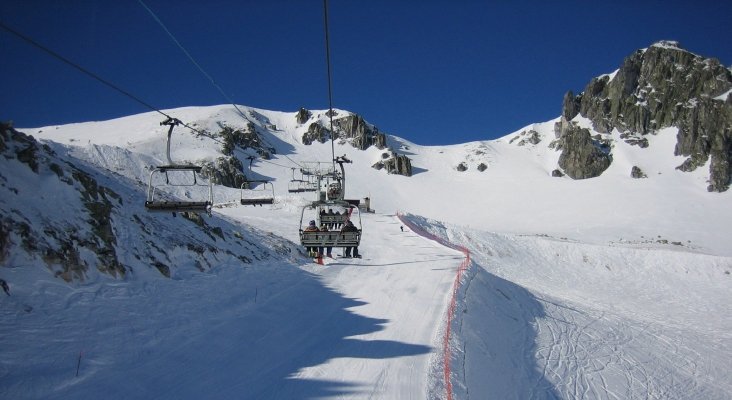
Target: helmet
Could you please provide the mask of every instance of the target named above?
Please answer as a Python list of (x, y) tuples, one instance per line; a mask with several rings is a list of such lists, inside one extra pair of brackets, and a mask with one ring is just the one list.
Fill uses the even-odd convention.
[(316, 222), (314, 220), (310, 220), (312, 221), (309, 221), (309, 225), (316, 225)]

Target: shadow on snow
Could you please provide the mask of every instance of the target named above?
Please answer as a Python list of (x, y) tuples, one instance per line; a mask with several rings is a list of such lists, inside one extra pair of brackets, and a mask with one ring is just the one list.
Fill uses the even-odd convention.
[(474, 276), (469, 283), (467, 299), (462, 312), (461, 338), (465, 344), (465, 380), (470, 393), (495, 398), (517, 398), (550, 399), (560, 398), (554, 387), (546, 378), (536, 363), (537, 341), (536, 320), (545, 316), (543, 305), (529, 291), (518, 285), (490, 273), (478, 265), (473, 265)]
[[(105, 398), (110, 399), (145, 398), (168, 399), (311, 399), (343, 396), (373, 391), (372, 387), (353, 382), (333, 381), (301, 376), (308, 367), (309, 375), (317, 377), (317, 367), (337, 358), (384, 359), (429, 353), (432, 349), (427, 346), (384, 340), (361, 340), (352, 337), (380, 331), (389, 320), (366, 317), (349, 310), (365, 303), (345, 297), (324, 285), (318, 276), (291, 266), (282, 266), (269, 273), (254, 274), (248, 279), (260, 279), (258, 301), (248, 294), (216, 293), (216, 286), (200, 290), (201, 294), (187, 295), (188, 301), (210, 301), (201, 297), (210, 296), (219, 309), (210, 310), (212, 315), (195, 320), (200, 314), (193, 313), (186, 320), (187, 304), (181, 301), (176, 319), (180, 324), (144, 337), (138, 344), (134, 338), (110, 337), (108, 346), (116, 354), (126, 346), (117, 342), (133, 342), (132, 355), (116, 359), (115, 365), (100, 365), (95, 372), (87, 372), (70, 385), (53, 392), (51, 398)], [(162, 314), (172, 312), (169, 305), (156, 310), (141, 311), (145, 320), (165, 318)], [(242, 291), (254, 288), (252, 282), (242, 282)], [(224, 280), (220, 277), (206, 281)]]

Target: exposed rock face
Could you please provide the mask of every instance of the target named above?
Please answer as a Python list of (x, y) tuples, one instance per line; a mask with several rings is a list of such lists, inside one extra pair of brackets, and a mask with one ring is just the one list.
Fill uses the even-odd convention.
[(171, 278), (181, 269), (193, 267), (203, 271), (220, 264), (220, 257), (236, 259), (247, 265), (277, 255), (295, 254), (288, 241), (261, 235), (256, 231), (215, 218), (208, 221), (196, 214), (178, 213), (182, 218), (166, 218), (144, 211), (144, 192), (137, 186), (84, 162), (78, 163), (71, 153), (64, 154), (65, 147), (59, 146), (58, 154), (49, 147), (5, 124), (0, 123), (0, 198), (4, 199), (0, 212), (0, 261), (9, 254), (14, 255), (3, 260), (3, 267), (22, 268), (46, 267), (55, 277), (68, 282), (85, 281), (103, 275), (122, 278), (142, 269), (153, 269)]
[(456, 168), (457, 171), (462, 172), (463, 172), (467, 171), (468, 167), (466, 163), (462, 162)]
[(257, 133), (255, 125), (251, 121), (244, 130), (237, 129), (221, 124), (220, 125), (222, 129), (218, 135), (223, 140), (222, 153), (229, 156), (232, 156), (236, 147), (244, 149), (251, 148), (256, 150), (261, 157), (268, 159), (271, 153), (275, 153), (275, 149), (266, 146), (259, 135)]
[(309, 120), (311, 116), (312, 115), (310, 111), (304, 108), (300, 108), (300, 109), (296, 115), (296, 120), (299, 124), (303, 124)]
[(220, 157), (213, 163), (209, 162), (204, 164), (201, 171), (201, 174), (209, 179), (215, 184), (238, 189), (242, 183), (246, 178), (243, 172), (243, 166), (240, 160), (235, 157)]
[(635, 145), (640, 147), (643, 148), (647, 148), (649, 145), (648, 139), (644, 137), (640, 137), (636, 135), (631, 136), (631, 135), (627, 133), (624, 133), (619, 136), (627, 143), (631, 145)]
[(564, 175), (565, 174), (560, 171), (562, 170), (556, 169), (552, 171), (552, 177), (563, 177)]
[(589, 130), (571, 125), (564, 130), (564, 132), (560, 138), (560, 146), (562, 150), (559, 160), (559, 165), (567, 175), (574, 179), (583, 179), (596, 177), (600, 175), (610, 166), (612, 159), (609, 153), (609, 147), (599, 143), (592, 138)]
[[(684, 50), (675, 42), (664, 41), (655, 44), (644, 50), (639, 50), (626, 58), (614, 77), (604, 76), (593, 79), (581, 94), (573, 97), (571, 91), (565, 95), (562, 112), (563, 120), (568, 121), (578, 114), (591, 120), (596, 131), (606, 134), (616, 128), (622, 133), (636, 137), (648, 134), (654, 134), (660, 129), (673, 126), (679, 129), (675, 154), (689, 157), (679, 169), (689, 171), (703, 165), (711, 158), (710, 168), (709, 191), (724, 191), (728, 189), (732, 176), (730, 166), (732, 159), (732, 100), (728, 93), (732, 87), (732, 72), (714, 59), (704, 58)], [(644, 148), (649, 143), (640, 139), (633, 142)]]
[(309, 125), (307, 132), (303, 134), (302, 140), (303, 144), (307, 145), (311, 145), (313, 142), (317, 141), (321, 143), (324, 143), (331, 139), (331, 135), (329, 130), (318, 122), (314, 122)]
[(562, 117), (567, 121), (571, 120), (579, 113), (580, 109), (580, 103), (581, 97), (575, 97), (572, 91), (568, 91), (565, 95), (563, 100), (562, 113)]
[(637, 166), (633, 166), (631, 170), (631, 177), (636, 179), (647, 178), (647, 175)]
[(516, 144), (519, 146), (524, 146), (527, 144), (531, 144), (535, 145), (541, 142), (541, 138), (536, 130), (532, 130), (527, 131), (523, 131), (517, 136), (511, 139), (508, 143), (512, 143), (517, 140), (522, 139)]
[(346, 117), (337, 119), (333, 121), (334, 128), (340, 137), (346, 139), (352, 139), (352, 145), (360, 150), (364, 150), (373, 145), (380, 149), (386, 148), (386, 136), (382, 133), (377, 128), (366, 123), (364, 119), (358, 115), (350, 115)]
[(377, 161), (372, 167), (378, 170), (384, 169), (385, 168), (389, 174), (396, 174), (406, 176), (412, 176), (412, 170), (411, 161), (407, 156), (401, 155), (393, 151), (391, 157), (385, 160)]
[[(7, 124), (0, 124), (0, 138), (4, 167), (0, 170), (1, 192), (8, 202), (7, 209), (0, 210), (0, 232), (8, 232), (1, 237), (3, 251), (22, 251), (39, 256), (56, 277), (69, 281), (85, 279), (91, 268), (118, 277), (123, 277), (128, 269), (118, 261), (116, 248), (118, 244), (113, 227), (113, 210), (122, 204), (122, 198), (108, 187), (100, 185), (90, 174), (70, 164), (59, 161), (57, 156), (47, 145), (41, 145), (32, 137), (17, 131)], [(24, 202), (22, 198), (26, 195), (21, 189), (6, 186), (9, 181), (3, 174), (11, 174), (16, 160), (29, 168), (39, 180), (52, 187), (60, 193), (59, 198), (70, 199), (64, 206), (65, 210), (75, 210), (83, 219), (74, 218), (64, 222), (52, 221), (44, 214), (54, 212), (54, 206), (38, 211), (34, 216), (39, 222), (33, 225), (14, 208), (14, 203)], [(38, 192), (34, 190), (32, 196), (37, 197)], [(58, 216), (63, 219), (68, 218), (65, 214)]]
[[(338, 113), (333, 111), (333, 133), (319, 122), (312, 122), (308, 127), (308, 131), (303, 134), (302, 141), (306, 146), (316, 142), (324, 143), (332, 138), (338, 138), (350, 142), (352, 146), (360, 150), (365, 150), (372, 146), (382, 149), (386, 149), (386, 135), (376, 127), (367, 123), (361, 116), (355, 114), (335, 119)], [(382, 153), (382, 159), (371, 166), (377, 170), (386, 169), (389, 174), (397, 174), (407, 176), (412, 176), (411, 160), (405, 156), (392, 151)], [(301, 109), (297, 116), (299, 124), (306, 120), (305, 116), (310, 116), (309, 111)]]
[(477, 168), (478, 171), (482, 172), (486, 170), (488, 168), (486, 164), (484, 163), (480, 163)]

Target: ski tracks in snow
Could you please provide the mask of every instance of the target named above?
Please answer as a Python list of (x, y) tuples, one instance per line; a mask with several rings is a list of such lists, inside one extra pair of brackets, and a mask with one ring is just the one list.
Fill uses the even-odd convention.
[[(548, 239), (517, 239), (510, 235), (489, 234), (482, 238), (477, 234), (446, 230), (446, 236), (457, 236), (452, 240), (469, 245), (475, 254), (477, 278), (471, 284), (471, 295), (466, 298), (463, 337), (467, 365), (466, 386), (474, 396), (503, 398), (562, 399), (641, 399), (728, 398), (731, 387), (723, 372), (731, 354), (729, 343), (714, 330), (680, 325), (676, 319), (666, 320), (650, 317), (649, 309), (636, 309), (591, 301), (590, 293), (573, 292), (562, 283), (562, 276), (551, 263), (554, 253), (542, 256), (548, 246), (544, 243), (531, 243)], [(579, 265), (571, 266), (567, 271), (575, 271), (588, 266), (580, 258)], [(669, 308), (677, 304), (672, 296)], [(595, 258), (603, 255), (598, 250)]]

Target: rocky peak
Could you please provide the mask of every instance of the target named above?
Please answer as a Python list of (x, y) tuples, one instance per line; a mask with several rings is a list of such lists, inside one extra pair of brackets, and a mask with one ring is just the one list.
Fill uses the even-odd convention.
[[(333, 125), (334, 135), (338, 138), (349, 140), (353, 147), (364, 150), (372, 146), (382, 149), (386, 147), (386, 135), (376, 127), (367, 123), (360, 115), (352, 114), (341, 118), (333, 119)], [(329, 129), (324, 126), (319, 122), (314, 122), (308, 126), (308, 131), (303, 135), (302, 140), (304, 144), (308, 145), (316, 141), (323, 143), (331, 139), (331, 133)]]
[(382, 150), (386, 145), (386, 138), (384, 134), (379, 131), (377, 127), (370, 125), (359, 115), (354, 114), (333, 121), (334, 128), (341, 138), (352, 139), (352, 145), (360, 150), (364, 150), (373, 145)]
[(296, 120), (299, 124), (303, 124), (309, 120), (311, 116), (312, 115), (310, 111), (304, 108), (300, 108), (300, 109), (296, 115)]
[(675, 154), (689, 157), (680, 168), (691, 171), (711, 159), (708, 191), (725, 191), (729, 186), (731, 177), (732, 142), (732, 101), (722, 95), (729, 92), (732, 87), (732, 72), (715, 59), (703, 57), (684, 50), (677, 41), (659, 41), (648, 48), (636, 51), (625, 59), (619, 69), (613, 74), (594, 78), (580, 95), (575, 96), (569, 91), (565, 96), (562, 109), (562, 125), (579, 114), (591, 121), (595, 130), (602, 133), (609, 133), (616, 129), (624, 134), (633, 136), (654, 134), (660, 129), (673, 126), (679, 129)]

